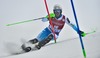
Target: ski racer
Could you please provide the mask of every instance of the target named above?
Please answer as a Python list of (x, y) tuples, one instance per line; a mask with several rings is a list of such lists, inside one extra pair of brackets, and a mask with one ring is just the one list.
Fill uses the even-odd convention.
[[(48, 43), (52, 40), (54, 40), (54, 34), (55, 32), (55, 38), (57, 39), (59, 35), (59, 34), (64, 26), (65, 24), (65, 23), (69, 25), (71, 27), (78, 33), (80, 32), (82, 37), (84, 35), (82, 35), (84, 32), (80, 30), (79, 32), (77, 28), (69, 19), (69, 18), (62, 14), (62, 8), (57, 4), (56, 4), (53, 9), (53, 11), (54, 13), (49, 14), (53, 16), (50, 16), (52, 21), (52, 26), (51, 25), (50, 23), (48, 27), (47, 27), (41, 32), (40, 33), (37, 37), (33, 39), (28, 41), (28, 42), (25, 43), (21, 46), (24, 51), (27, 52), (31, 51), (32, 50), (38, 50), (42, 48), (40, 47), (42, 47)], [(42, 18), (42, 21), (45, 22), (50, 21), (48, 14), (46, 17)], [(54, 29), (54, 33), (53, 34), (52, 27), (53, 25)]]

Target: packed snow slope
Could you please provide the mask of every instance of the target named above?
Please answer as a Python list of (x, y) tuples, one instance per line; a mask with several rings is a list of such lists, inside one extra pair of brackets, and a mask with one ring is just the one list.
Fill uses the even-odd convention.
[[(79, 38), (75, 37), (77, 38), (69, 38), (69, 39), (65, 37), (65, 40), (57, 41), (57, 43), (54, 43), (53, 41), (48, 44), (40, 49), (41, 50), (35, 51), (34, 51), (22, 54), (16, 55), (5, 57), (4, 58), (84, 58), (82, 52), (80, 43)], [(85, 49), (87, 54), (87, 58), (99, 58), (100, 56), (100, 45), (98, 44), (100, 40), (99, 38), (100, 38), (99, 34), (100, 34), (100, 33), (95, 33), (96, 34), (87, 35), (87, 36), (83, 38)], [(4, 57), (0, 57), (2, 58)]]

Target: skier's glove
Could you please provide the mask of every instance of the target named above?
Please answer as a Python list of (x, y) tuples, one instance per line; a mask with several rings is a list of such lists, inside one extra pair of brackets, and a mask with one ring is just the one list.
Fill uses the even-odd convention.
[(50, 18), (53, 18), (55, 17), (55, 14), (54, 13), (51, 13), (45, 17), (48, 18), (49, 18), (49, 15), (50, 15)]
[(86, 36), (86, 33), (82, 31), (79, 31), (78, 34), (80, 32), (81, 36), (84, 37)]

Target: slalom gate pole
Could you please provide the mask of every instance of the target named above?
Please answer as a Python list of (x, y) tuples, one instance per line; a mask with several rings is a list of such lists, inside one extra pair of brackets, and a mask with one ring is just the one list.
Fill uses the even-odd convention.
[(51, 24), (52, 31), (54, 35), (54, 38), (56, 44), (56, 39), (54, 30), (54, 26), (53, 26), (52, 22), (49, 11), (48, 6), (46, 0), (44, 0), (45, 6), (48, 14), (49, 20), (50, 26)]
[[(75, 21), (77, 26), (78, 32), (80, 30), (79, 27), (77, 18), (74, 6), (73, 0), (70, 0), (71, 2), (72, 9), (74, 14)], [(86, 52), (84, 48), (83, 42), (82, 39), (80, 31), (79, 33), (80, 42), (81, 44), (82, 50), (84, 57), (85, 58), (86, 58)]]

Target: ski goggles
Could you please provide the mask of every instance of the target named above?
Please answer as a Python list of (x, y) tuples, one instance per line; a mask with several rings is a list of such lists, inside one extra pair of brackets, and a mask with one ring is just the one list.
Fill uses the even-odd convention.
[(52, 10), (55, 12), (61, 12), (61, 9), (54, 9), (56, 10)]

